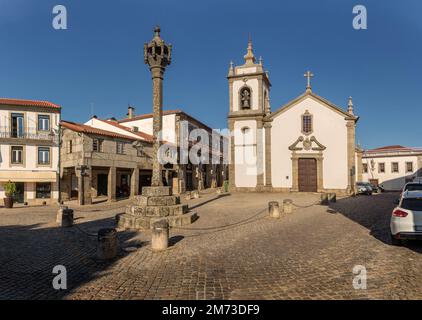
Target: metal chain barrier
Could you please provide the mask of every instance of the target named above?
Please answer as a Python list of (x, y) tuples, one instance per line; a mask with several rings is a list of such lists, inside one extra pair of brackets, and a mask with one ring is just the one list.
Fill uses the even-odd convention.
[(80, 227), (79, 228), (78, 224), (73, 224), (73, 228), (74, 227), (84, 234), (91, 237), (97, 237), (97, 236), (96, 232), (94, 235), (94, 233), (90, 233), (84, 230)]
[(225, 225), (213, 227), (196, 228), (180, 227), (172, 227), (172, 229), (188, 230), (199, 231), (204, 231), (222, 229), (226, 229), (230, 227), (233, 227), (248, 221), (262, 214), (262, 213), (267, 211), (267, 209), (262, 209), (264, 210), (261, 210), (257, 213), (252, 216), (242, 220), (238, 221), (237, 222)]
[(299, 205), (292, 202), (292, 204), (294, 207), (301, 208), (308, 208), (313, 206), (316, 205), (320, 204), (320, 200), (319, 200), (315, 201), (315, 202), (308, 205)]

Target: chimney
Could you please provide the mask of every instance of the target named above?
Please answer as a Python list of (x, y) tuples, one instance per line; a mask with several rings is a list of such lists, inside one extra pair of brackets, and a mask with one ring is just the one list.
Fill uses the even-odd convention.
[(128, 107), (128, 114), (127, 112), (128, 119), (132, 119), (134, 115), (134, 112), (135, 108), (130, 105)]

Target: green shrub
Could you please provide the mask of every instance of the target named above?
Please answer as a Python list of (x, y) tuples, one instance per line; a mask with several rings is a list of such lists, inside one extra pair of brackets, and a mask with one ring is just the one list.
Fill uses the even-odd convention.
[(228, 192), (229, 190), (229, 181), (227, 180), (225, 180), (223, 184), (224, 190), (224, 192)]
[(16, 185), (13, 181), (12, 183), (9, 179), (9, 181), (5, 183), (4, 188), (5, 193), (7, 197), (9, 197), (13, 196), (16, 192)]

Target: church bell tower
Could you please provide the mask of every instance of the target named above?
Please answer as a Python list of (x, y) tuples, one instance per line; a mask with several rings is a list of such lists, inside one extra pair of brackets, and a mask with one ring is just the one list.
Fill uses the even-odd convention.
[(265, 145), (266, 131), (271, 132), (265, 128), (270, 128), (270, 124), (266, 124), (266, 119), (271, 114), (269, 94), (271, 85), (269, 79), (268, 72), (264, 70), (262, 58), (257, 61), (253, 52), (252, 43), (251, 39), (249, 38), (247, 49), (244, 59), (244, 65), (235, 66), (231, 61), (227, 78), (229, 82), (229, 104), (228, 125), (232, 135), (230, 142), (230, 158), (229, 175), (230, 185), (232, 190), (251, 190), (258, 191), (262, 190), (267, 186), (271, 186), (271, 174), (266, 178), (265, 158), (266, 154)]

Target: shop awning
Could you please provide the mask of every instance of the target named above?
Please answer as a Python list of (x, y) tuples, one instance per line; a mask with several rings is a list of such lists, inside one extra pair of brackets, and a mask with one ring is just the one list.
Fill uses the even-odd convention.
[(5, 182), (9, 181), (16, 182), (56, 182), (57, 178), (57, 173), (54, 171), (19, 171), (15, 170), (13, 171), (0, 171), (0, 182)]

